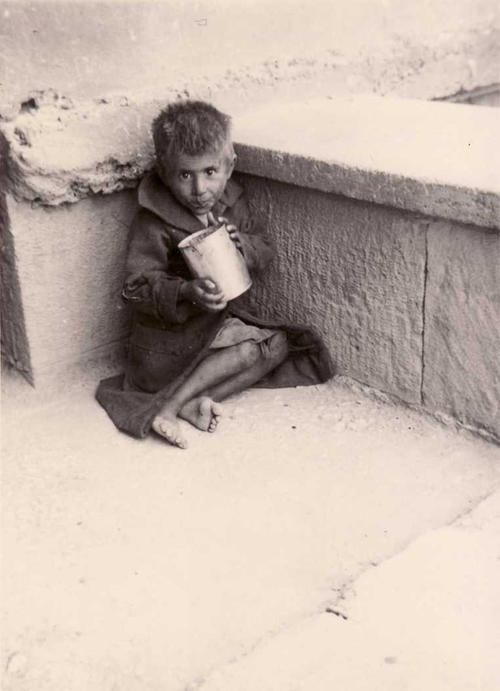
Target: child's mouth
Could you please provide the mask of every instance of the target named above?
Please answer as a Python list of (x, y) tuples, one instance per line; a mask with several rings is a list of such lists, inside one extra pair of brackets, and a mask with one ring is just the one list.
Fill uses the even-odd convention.
[(196, 209), (197, 211), (206, 210), (210, 210), (212, 206), (212, 204), (211, 200), (207, 200), (203, 202), (195, 201), (192, 202), (192, 208)]

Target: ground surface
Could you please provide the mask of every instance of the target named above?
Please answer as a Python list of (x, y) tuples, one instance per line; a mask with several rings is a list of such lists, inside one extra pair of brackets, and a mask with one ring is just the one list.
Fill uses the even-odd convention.
[(92, 397), (92, 383), (86, 382), (49, 402), (10, 386), (3, 402), (3, 518), (5, 628), (3, 670), (5, 691), (179, 691), (186, 689), (253, 691), (392, 690), (496, 691), (500, 674), (500, 559), (500, 449), (412, 412), (372, 399), (339, 381), (319, 387), (273, 391), (250, 391), (226, 403), (227, 416), (216, 435), (191, 431), (188, 451), (173, 449), (155, 437), (139, 442), (117, 432)]

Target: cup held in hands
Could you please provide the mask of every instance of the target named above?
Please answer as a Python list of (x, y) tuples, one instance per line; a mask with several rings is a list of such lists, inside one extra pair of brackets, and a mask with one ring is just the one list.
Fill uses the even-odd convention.
[(211, 279), (215, 282), (227, 301), (234, 299), (249, 289), (252, 284), (244, 258), (231, 239), (225, 225), (215, 226), (193, 233), (180, 242), (178, 246), (193, 275), (200, 278), (206, 277)]

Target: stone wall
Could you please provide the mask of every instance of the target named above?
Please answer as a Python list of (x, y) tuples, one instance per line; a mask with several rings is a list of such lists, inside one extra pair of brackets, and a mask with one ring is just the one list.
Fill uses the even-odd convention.
[(278, 248), (277, 258), (269, 272), (255, 290), (253, 302), (258, 311), (279, 320), (284, 318), (296, 323), (312, 322), (326, 338), (338, 372), (412, 403), (420, 403), (421, 395), (424, 274), (426, 221), (406, 212), (353, 200), (343, 196), (298, 187), (251, 176), (244, 176), (242, 181), (249, 193), (256, 212), (268, 226)]
[(9, 343), (3, 343), (3, 358), (18, 368), (17, 360), (24, 361), (23, 371), (37, 387), (51, 385), (68, 377), (77, 364), (114, 357), (121, 351), (129, 329), (129, 317), (120, 298), (129, 224), (136, 208), (135, 195), (129, 190), (105, 197), (90, 197), (75, 205), (66, 204), (48, 208), (8, 199), (12, 243), (9, 252), (11, 263), (15, 263), (15, 278), (21, 289), (22, 314), (15, 310), (6, 316), (6, 324), (15, 323), (26, 335), (24, 343), (19, 341), (15, 351)]
[(364, 97), (298, 103), (294, 107), (264, 108), (238, 120), (239, 166), (257, 212), (267, 222), (278, 244), (278, 260), (257, 291), (255, 305), (272, 315), (312, 321), (325, 334), (339, 372), (403, 400), (452, 417), (467, 426), (482, 429), (498, 439), (500, 435), (500, 185), (495, 150), (500, 124), (494, 108)]
[(242, 176), (242, 181), (250, 194), (255, 208), (267, 222), (278, 247), (278, 258), (253, 295), (252, 306), (272, 318), (313, 323), (325, 336), (338, 372), (409, 403), (453, 417), (468, 427), (482, 429), (495, 437), (500, 438), (500, 235), (493, 230), (455, 222), (434, 220), (417, 214), (251, 176)]
[(0, 280), (2, 300), (1, 305), (1, 331), (2, 357), (14, 368), (25, 376), (29, 382), (33, 383), (29, 344), (26, 333), (23, 303), (16, 263), (16, 255), (14, 247), (14, 240), (11, 231), (7, 207), (7, 199), (5, 194), (0, 193), (0, 224), (1, 234), (0, 249), (1, 269)]
[[(497, 111), (491, 108), (374, 97), (347, 97), (260, 107), (234, 120), (239, 173), (256, 213), (262, 216), (278, 246), (277, 260), (254, 296), (255, 307), (270, 315), (314, 324), (324, 335), (339, 371), (408, 403), (453, 416), (462, 423), (500, 438), (499, 282), (500, 250), (500, 188), (494, 155), (500, 135)], [(58, 101), (39, 107), (46, 112), (41, 127), (36, 106), (2, 127), (8, 151), (10, 193), (7, 201), (10, 229), (4, 248), (12, 290), (5, 322), (8, 326), (4, 355), (40, 388), (55, 380), (64, 381), (73, 368), (90, 361), (102, 361), (122, 352), (129, 323), (119, 298), (128, 225), (137, 203), (131, 187), (152, 163), (150, 141), (146, 134), (153, 109), (108, 104), (99, 120), (84, 121), (88, 138), (81, 138), (83, 116), (61, 111)], [(125, 118), (116, 120), (116, 109), (123, 109)]]
[(500, 437), (500, 235), (494, 232), (454, 223), (434, 221), (429, 224), (427, 239), (427, 262), (425, 303), (425, 322), (423, 352), (423, 376), (422, 405), (431, 410), (441, 410), (470, 425), (480, 425)]

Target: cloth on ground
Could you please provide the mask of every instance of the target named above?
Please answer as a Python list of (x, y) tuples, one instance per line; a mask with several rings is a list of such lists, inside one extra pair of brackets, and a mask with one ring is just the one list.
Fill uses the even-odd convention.
[(230, 317), (225, 320), (222, 326), (209, 346), (210, 349), (219, 349), (233, 346), (246, 341), (251, 341), (258, 343), (266, 340), (276, 333), (277, 329), (271, 329), (261, 328), (257, 326), (246, 324), (240, 319), (234, 317)]

